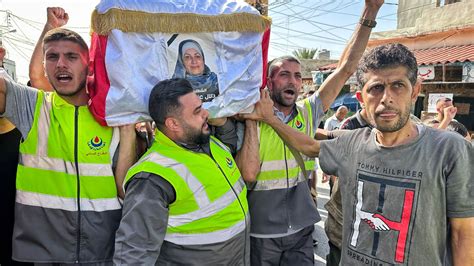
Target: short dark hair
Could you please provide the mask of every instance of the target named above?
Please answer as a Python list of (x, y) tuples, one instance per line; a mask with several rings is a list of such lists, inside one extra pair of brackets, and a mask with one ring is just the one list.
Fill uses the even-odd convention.
[(66, 29), (62, 28), (57, 28), (52, 30), (51, 30), (46, 33), (43, 39), (43, 52), (44, 50), (44, 45), (51, 42), (60, 41), (69, 41), (77, 44), (83, 49), (88, 52), (88, 47), (86, 43), (82, 37), (77, 33), (71, 30)]
[(300, 65), (302, 65), (301, 64), (300, 60), (295, 57), (288, 55), (287, 56), (283, 56), (276, 58), (269, 62), (268, 70), (267, 73), (267, 77), (273, 77), (274, 71), (278, 64), (285, 61), (292, 62), (294, 62)]
[(360, 87), (362, 88), (365, 84), (364, 74), (370, 71), (401, 66), (406, 67), (408, 72), (407, 75), (412, 85), (416, 85), (418, 68), (416, 59), (413, 53), (404, 45), (397, 43), (392, 43), (390, 44), (380, 45), (366, 52), (360, 62), (356, 74), (357, 80)]
[(179, 98), (184, 95), (193, 92), (192, 86), (188, 80), (181, 78), (176, 78), (172, 79), (169, 79), (158, 82), (153, 88), (150, 94), (149, 103), (148, 107), (150, 115), (155, 122), (157, 127), (161, 130), (167, 117), (168, 117), (172, 114), (177, 115), (181, 114)]
[(458, 133), (464, 137), (466, 137), (468, 134), (469, 133), (466, 127), (461, 123), (453, 120), (448, 125), (446, 129), (449, 131), (457, 132)]

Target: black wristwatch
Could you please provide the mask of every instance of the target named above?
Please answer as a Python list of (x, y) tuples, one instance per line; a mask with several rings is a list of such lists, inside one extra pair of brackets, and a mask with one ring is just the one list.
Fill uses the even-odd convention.
[(360, 24), (367, 27), (372, 28), (374, 28), (376, 26), (377, 22), (374, 20), (367, 19), (361, 18), (359, 21)]

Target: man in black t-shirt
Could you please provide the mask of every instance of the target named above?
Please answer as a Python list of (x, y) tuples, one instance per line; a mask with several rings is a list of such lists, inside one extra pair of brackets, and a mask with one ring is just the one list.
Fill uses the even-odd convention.
[(11, 260), (12, 246), (12, 237), (14, 218), (15, 186), (16, 171), (18, 162), (18, 157), (19, 145), (21, 137), (21, 133), (5, 118), (0, 118), (0, 147), (2, 147), (0, 151), (0, 167), (2, 174), (1, 199), (1, 212), (3, 216), (2, 222), (4, 226), (4, 230), (0, 230), (0, 264), (5, 265), (12, 265), (15, 263)]
[[(5, 118), (0, 118), (0, 167), (2, 174), (2, 184), (0, 194), (1, 196), (0, 201), (2, 202), (0, 211), (3, 215), (2, 224), (3, 222), (3, 230), (0, 230), (0, 265), (28, 265), (21, 263), (15, 262), (11, 260), (12, 252), (12, 238), (14, 219), (15, 185), (17, 165), (18, 161), (19, 145), (21, 138), (21, 134), (10, 121)], [(5, 49), (0, 46), (0, 62), (3, 62), (5, 54)], [(2, 66), (0, 69), (0, 75), (8, 76)]]

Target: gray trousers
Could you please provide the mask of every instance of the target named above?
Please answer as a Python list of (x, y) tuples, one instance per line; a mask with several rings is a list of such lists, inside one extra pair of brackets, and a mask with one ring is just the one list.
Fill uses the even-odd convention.
[(312, 233), (315, 227), (311, 225), (292, 235), (278, 238), (257, 238), (251, 237), (250, 244), (251, 242), (251, 249), (250, 253), (252, 266), (269, 265), (296, 265), (300, 266), (305, 265), (314, 265), (314, 253), (312, 241)]

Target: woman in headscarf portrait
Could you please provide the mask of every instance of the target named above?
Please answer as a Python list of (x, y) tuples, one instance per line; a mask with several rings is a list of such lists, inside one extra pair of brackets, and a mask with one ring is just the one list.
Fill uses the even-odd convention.
[(209, 69), (209, 68), (205, 63), (204, 53), (199, 43), (192, 39), (183, 40), (179, 45), (178, 50), (178, 56), (174, 73), (172, 78), (186, 78), (191, 84), (195, 93), (200, 97), (203, 102), (212, 101), (219, 93), (218, 82), (217, 75)]

